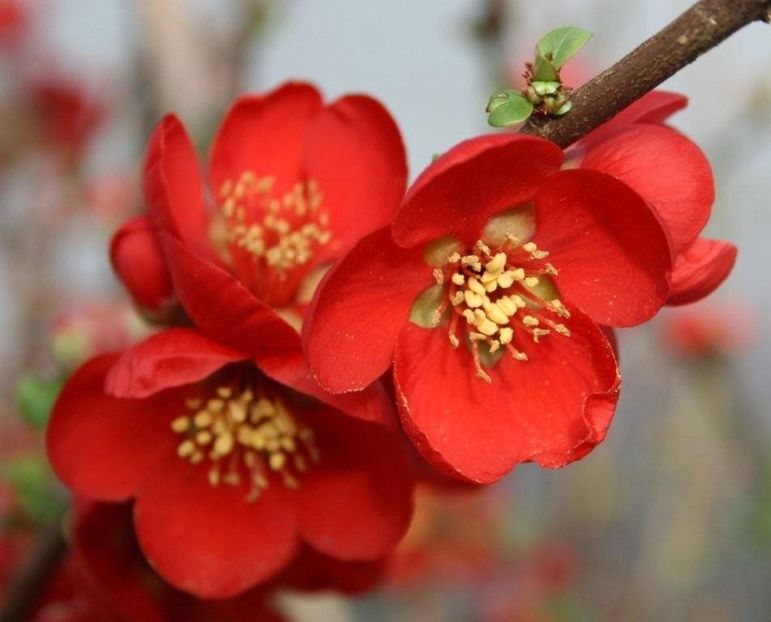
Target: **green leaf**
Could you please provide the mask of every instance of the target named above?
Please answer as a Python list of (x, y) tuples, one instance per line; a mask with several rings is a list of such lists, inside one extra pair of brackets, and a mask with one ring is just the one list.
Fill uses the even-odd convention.
[[(555, 29), (546, 34), (538, 43), (536, 47), (536, 66), (539, 56), (548, 61), (554, 69), (558, 70), (571, 58), (582, 49), (593, 35), (589, 32), (576, 27), (569, 26)], [(553, 78), (539, 76), (536, 67), (536, 79), (540, 81), (547, 81)]]
[(32, 376), (26, 376), (20, 380), (17, 386), (17, 401), (21, 416), (27, 423), (36, 428), (42, 428), (46, 425), (51, 410), (62, 385), (59, 380), (48, 380)]
[(533, 111), (533, 105), (518, 92), (509, 89), (494, 94), (490, 99), (487, 109), (489, 113), (488, 122), (492, 127), (504, 127), (520, 123), (528, 119)]
[(539, 82), (547, 82), (557, 81), (559, 77), (558, 72), (550, 61), (545, 58), (536, 50), (534, 66), (534, 81)]
[(17, 496), (20, 510), (36, 522), (41, 523), (52, 523), (59, 519), (65, 506), (66, 500), (50, 468), (42, 457), (31, 454), (26, 454), (7, 461), (0, 470), (0, 478), (6, 481), (14, 490)]

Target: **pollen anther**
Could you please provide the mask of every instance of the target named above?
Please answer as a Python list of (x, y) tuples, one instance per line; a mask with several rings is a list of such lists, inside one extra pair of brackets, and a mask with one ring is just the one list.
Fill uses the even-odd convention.
[[(204, 402), (200, 400), (187, 400), (186, 405), (194, 413), (178, 417), (171, 422), (172, 430), (183, 437), (177, 448), (178, 456), (194, 464), (200, 463), (206, 456), (212, 463), (207, 475), (209, 483), (214, 486), (224, 484), (236, 486), (245, 481), (250, 484), (247, 499), (252, 501), (258, 498), (261, 490), (269, 486), (268, 471), (277, 473), (285, 485), (295, 488), (301, 484), (295, 475), (307, 470), (308, 460), (317, 462), (319, 458), (312, 431), (298, 422), (280, 399), (257, 394), (248, 388), (236, 393), (231, 386), (224, 385), (215, 390), (217, 397)], [(221, 468), (223, 461), (227, 463), (227, 471)]]
[[(516, 361), (528, 361), (528, 355), (515, 347), (517, 341), (527, 335), (535, 344), (553, 331), (560, 335), (570, 336), (570, 329), (564, 323), (554, 323), (545, 311), (569, 320), (571, 314), (558, 297), (543, 301), (536, 286), (546, 279), (546, 288), (550, 286), (549, 277), (557, 274), (557, 270), (550, 264), (540, 262), (549, 255), (530, 240), (523, 244), (511, 234), (500, 248), (492, 249), (480, 240), (473, 245), (473, 252), (464, 255), (452, 253), (443, 268), (434, 270), (435, 281), (445, 287), (447, 297), (440, 307), (442, 313), (450, 307), (449, 342), (455, 349), (461, 345), (456, 333), (459, 318), (465, 320), (469, 348), (474, 359), (475, 375), (486, 382), (492, 382), (492, 377), (482, 367), (481, 345), (486, 345), (490, 355), (505, 348)], [(486, 365), (495, 365), (498, 359), (483, 358)]]

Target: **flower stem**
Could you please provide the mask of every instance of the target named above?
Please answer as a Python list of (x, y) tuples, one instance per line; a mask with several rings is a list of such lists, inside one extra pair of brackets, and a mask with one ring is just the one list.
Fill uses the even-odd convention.
[(771, 0), (699, 0), (675, 20), (608, 69), (573, 92), (571, 96), (572, 109), (561, 118), (531, 119), (521, 132), (542, 136), (564, 148), (578, 140), (684, 67), (746, 25), (755, 21), (769, 22), (771, 18)]

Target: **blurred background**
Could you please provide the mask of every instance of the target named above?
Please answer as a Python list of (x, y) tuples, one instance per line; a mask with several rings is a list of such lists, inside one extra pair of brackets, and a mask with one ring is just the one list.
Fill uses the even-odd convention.
[[(569, 69), (574, 86), (598, 73), (687, 8), (691, 0), (552, 0), (538, 3), (515, 0), (367, 0), (0, 0), (0, 591), (33, 534), (58, 517), (63, 499), (44, 462), (40, 430), (63, 377), (90, 354), (130, 343), (145, 331), (111, 274), (106, 251), (111, 230), (141, 209), (140, 174), (145, 140), (164, 111), (181, 115), (203, 150), (230, 101), (239, 92), (270, 89), (290, 77), (315, 81), (330, 99), (350, 91), (365, 91), (381, 99), (397, 119), (407, 144), (412, 177), (453, 143), (487, 130), (484, 107), (492, 90), (516, 84), (535, 41), (553, 27), (576, 24), (596, 36)], [(771, 336), (762, 318), (771, 314), (771, 210), (771, 73), (771, 30), (754, 23), (664, 84), (689, 96), (692, 104), (673, 121), (705, 150), (715, 169), (718, 198), (708, 234), (737, 242), (740, 259), (730, 279), (706, 303), (663, 313), (652, 324), (620, 334), (624, 386), (622, 401), (607, 441), (582, 461), (558, 472), (525, 465), (499, 484), (484, 490), (419, 490), (416, 520), (394, 560), (386, 587), (354, 600), (325, 595), (287, 597), (282, 604), (299, 619), (400, 621), (771, 620)]]

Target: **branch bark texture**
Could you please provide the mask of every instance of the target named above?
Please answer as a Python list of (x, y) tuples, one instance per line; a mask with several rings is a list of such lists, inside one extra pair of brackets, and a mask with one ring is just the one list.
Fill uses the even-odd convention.
[(771, 17), (771, 0), (700, 0), (678, 18), (611, 67), (573, 92), (571, 97), (572, 109), (562, 117), (531, 121), (522, 128), (522, 132), (542, 136), (564, 148), (581, 138), (681, 69), (743, 27), (755, 21), (768, 22)]

